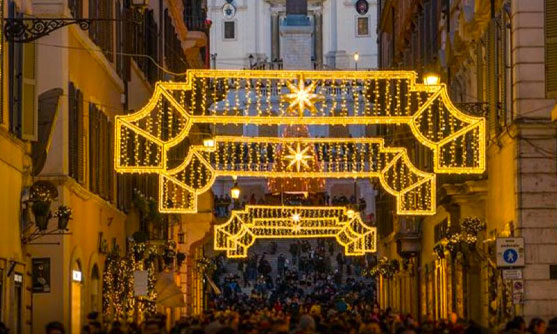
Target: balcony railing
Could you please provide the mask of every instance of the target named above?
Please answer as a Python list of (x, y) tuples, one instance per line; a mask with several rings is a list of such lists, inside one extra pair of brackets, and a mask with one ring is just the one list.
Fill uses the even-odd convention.
[(455, 103), (455, 106), (460, 110), (471, 116), (485, 116), (488, 114), (489, 110), (489, 103), (485, 102), (463, 102), (459, 103)]
[(198, 15), (191, 16), (187, 15), (184, 18), (187, 29), (191, 31), (197, 31), (208, 32), (211, 25), (209, 21), (207, 20), (206, 16)]

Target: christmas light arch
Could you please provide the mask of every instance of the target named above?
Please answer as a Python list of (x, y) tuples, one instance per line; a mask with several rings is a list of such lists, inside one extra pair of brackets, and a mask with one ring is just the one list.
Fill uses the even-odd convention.
[[(116, 117), (115, 169), (122, 173), (157, 173), (160, 179), (160, 210), (164, 212), (196, 212), (197, 195), (207, 190), (217, 176), (306, 177), (336, 177), (340, 178), (377, 177), (387, 191), (397, 197), (397, 214), (422, 215), (433, 214), (435, 210), (435, 173), (482, 173), (485, 169), (485, 119), (464, 114), (451, 103), (444, 84), (428, 85), (416, 83), (416, 73), (405, 71), (245, 71), (193, 70), (188, 72), (186, 83), (161, 82), (156, 85), (154, 95), (147, 105), (136, 113)], [(213, 148), (187, 144), (188, 152), (181, 157), (186, 160), (178, 167), (169, 166), (168, 162), (173, 150), (186, 142), (194, 124), (295, 125), (359, 125), (394, 124), (407, 125), (418, 142), (432, 151), (434, 173), (426, 173), (413, 166), (403, 148), (386, 148), (382, 138), (319, 138), (216, 137), (211, 141)], [(327, 152), (328, 159), (338, 152), (348, 153), (340, 168), (337, 161), (336, 169), (327, 171), (331, 162), (323, 157), (319, 159), (323, 172), (304, 171), (304, 161), (295, 161), (296, 169), (279, 173), (268, 168), (275, 161), (250, 161), (252, 154), (245, 154), (255, 146), (260, 153), (272, 146), (275, 152), (279, 147), (292, 148), (291, 157), (304, 156), (301, 151), (296, 151), (301, 144), (315, 146), (317, 152)], [(379, 161), (388, 169), (379, 169)], [(227, 163), (235, 168), (224, 168)]]
[(376, 251), (376, 228), (367, 226), (362, 220), (359, 213), (350, 214), (346, 207), (324, 207), (247, 205), (244, 210), (234, 210), (230, 218), (226, 223), (215, 226), (214, 237), (214, 250), (226, 251), (229, 258), (246, 258), (249, 247), (258, 239), (322, 238), (327, 237), (335, 238), (338, 243), (344, 247), (345, 254), (351, 256), (359, 256)]

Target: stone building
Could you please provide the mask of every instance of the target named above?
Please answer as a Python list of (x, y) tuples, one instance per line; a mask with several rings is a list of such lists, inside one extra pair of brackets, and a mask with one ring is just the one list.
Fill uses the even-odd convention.
[[(461, 110), (471, 114), (482, 115), (488, 118), (487, 149), (487, 170), (482, 176), (457, 177), (439, 177), (438, 207), (435, 215), (423, 218), (396, 216), (387, 208), (378, 213), (381, 255), (397, 259), (402, 265), (393, 277), (381, 277), (381, 304), (421, 317), (446, 318), (453, 312), (463, 318), (472, 319), (486, 326), (497, 327), (516, 314), (529, 319), (537, 315), (546, 319), (557, 316), (557, 281), (554, 274), (557, 250), (557, 131), (556, 123), (550, 120), (555, 108), (555, 81), (554, 30), (556, 13), (553, 1), (534, 0), (452, 1), (429, 0), (417, 1), (384, 0), (379, 2), (379, 65), (383, 68), (413, 69), (422, 74), (433, 71), (438, 73), (449, 88), (451, 98)], [(525, 267), (519, 269), (523, 280), (515, 278), (525, 289), (518, 289), (496, 264), (496, 238), (511, 236), (524, 238)], [(477, 242), (451, 241), (451, 237), (461, 235), (474, 217), (486, 226), (477, 235)], [(420, 151), (416, 149), (412, 154), (416, 163), (426, 170)], [(404, 129), (393, 129), (395, 141), (404, 142)], [(388, 204), (379, 200), (378, 207)]]
[[(105, 265), (108, 253), (125, 253), (131, 236), (139, 231), (146, 234), (148, 241), (167, 241), (178, 237), (179, 224), (172, 224), (171, 217), (163, 217), (161, 226), (146, 225), (133, 201), (133, 190), (137, 189), (146, 196), (156, 197), (158, 188), (155, 180), (147, 176), (122, 177), (114, 172), (113, 164), (114, 116), (141, 108), (151, 96), (157, 80), (180, 80), (186, 69), (204, 67), (208, 55), (207, 34), (209, 25), (202, 9), (202, 1), (152, 1), (148, 7), (135, 7), (128, 1), (98, 0), (2, 1), (0, 5), (3, 31), (4, 23), (23, 14), (41, 18), (89, 18), (93, 20), (88, 30), (81, 30), (79, 25), (69, 25), (32, 41), (13, 41), (5, 36), (0, 51), (3, 61), (0, 130), (0, 184), (2, 188), (0, 222), (0, 321), (5, 323), (12, 333), (43, 333), (46, 322), (61, 321), (71, 333), (79, 333), (88, 313), (102, 311)], [(72, 216), (67, 226), (61, 226), (59, 218), (51, 217), (61, 205), (72, 210)], [(183, 309), (160, 306), (159, 311), (167, 313), (169, 322), (177, 319)], [(175, 282), (180, 284), (185, 266), (175, 266)], [(40, 213), (35, 202), (48, 203)]]
[[(211, 52), (214, 56), (213, 67), (220, 68), (248, 68), (266, 63), (276, 63), (286, 57), (281, 28), (286, 15), (285, 0), (208, 0), (208, 15), (214, 25), (210, 35)], [(308, 16), (312, 42), (308, 50), (296, 50), (308, 52), (311, 60), (316, 68), (354, 69), (357, 65), (360, 69), (375, 68), (377, 63), (376, 24), (376, 0), (361, 1), (351, 0), (336, 1), (330, 0), (309, 0), (308, 5)], [(360, 56), (356, 65), (354, 58), (355, 52)]]

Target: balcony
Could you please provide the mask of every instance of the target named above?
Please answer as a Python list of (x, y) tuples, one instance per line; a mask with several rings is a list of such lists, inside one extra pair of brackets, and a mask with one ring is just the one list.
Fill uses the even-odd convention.
[(185, 15), (184, 18), (185, 23), (188, 30), (189, 31), (198, 31), (206, 33), (208, 33), (211, 26), (211, 22), (207, 19), (206, 15)]
[(409, 258), (417, 256), (421, 250), (421, 238), (420, 225), (418, 221), (414, 219), (406, 218), (399, 217), (400, 228), (398, 232), (395, 237), (397, 244), (397, 251), (400, 256), (404, 258)]

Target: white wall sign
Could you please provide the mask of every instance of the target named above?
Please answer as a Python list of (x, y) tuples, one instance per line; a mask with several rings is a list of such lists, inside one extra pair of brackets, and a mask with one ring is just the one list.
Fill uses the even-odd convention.
[(525, 265), (524, 248), (524, 238), (497, 238), (496, 243), (497, 267), (522, 267)]
[(134, 271), (134, 296), (147, 296), (148, 294), (148, 272), (146, 271)]
[(503, 270), (503, 279), (506, 280), (521, 280), (522, 278), (522, 270), (520, 269), (506, 269), (508, 270)]
[(81, 282), (82, 280), (82, 272), (77, 270), (73, 270), (72, 273), (72, 280), (75, 282)]

